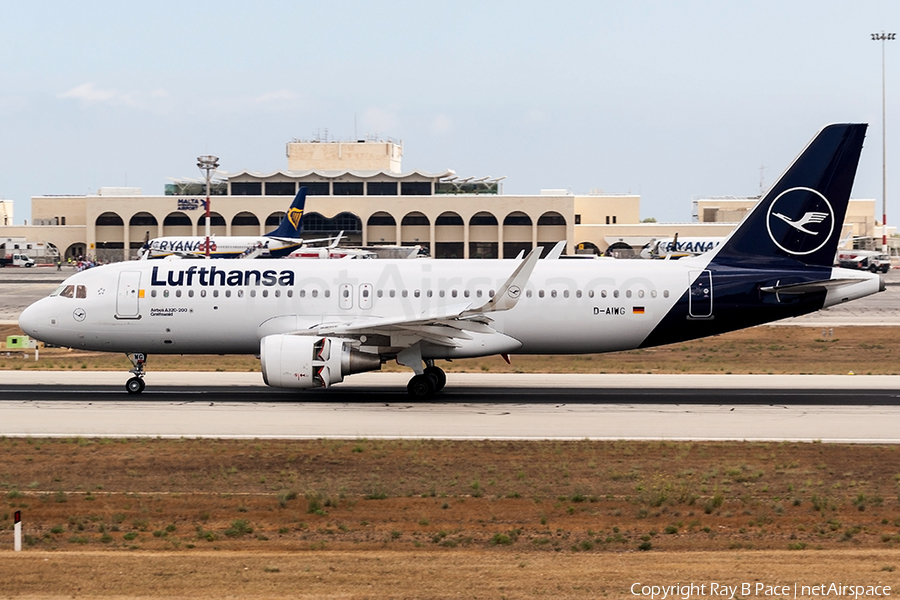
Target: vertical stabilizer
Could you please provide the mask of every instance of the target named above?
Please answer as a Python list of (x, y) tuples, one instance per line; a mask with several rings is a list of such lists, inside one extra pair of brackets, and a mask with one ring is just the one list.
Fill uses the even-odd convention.
[(719, 249), (713, 260), (716, 264), (747, 266), (754, 264), (801, 264), (813, 266), (831, 266), (834, 260), (866, 131), (867, 124), (832, 124), (822, 129), (747, 216)]
[(282, 220), (278, 228), (269, 233), (265, 234), (266, 237), (271, 237), (295, 239), (301, 238), (302, 222), (307, 190), (307, 186), (301, 186), (289, 209)]

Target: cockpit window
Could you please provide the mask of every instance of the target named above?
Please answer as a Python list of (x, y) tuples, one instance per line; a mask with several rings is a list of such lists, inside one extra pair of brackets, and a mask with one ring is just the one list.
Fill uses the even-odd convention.
[(81, 299), (86, 298), (86, 287), (82, 285), (78, 285), (76, 288), (76, 296), (74, 297)]
[(50, 294), (50, 297), (55, 297), (60, 295), (65, 288), (66, 287), (65, 285), (61, 285)]
[(75, 291), (75, 286), (71, 285), (66, 285), (59, 295), (59, 296), (67, 298), (73, 298)]

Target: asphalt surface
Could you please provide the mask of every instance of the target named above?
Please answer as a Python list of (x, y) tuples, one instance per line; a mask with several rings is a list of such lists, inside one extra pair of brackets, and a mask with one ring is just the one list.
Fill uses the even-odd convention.
[[(373, 374), (359, 376), (355, 384), (324, 390), (293, 391), (267, 388), (249, 374), (158, 374), (142, 395), (130, 396), (123, 389), (126, 374), (52, 373), (45, 380), (40, 373), (0, 372), (0, 434), (10, 436), (40, 436), (305, 438), (566, 439), (743, 440), (774, 441), (787, 440), (868, 443), (899, 443), (900, 435), (900, 377), (880, 376), (619, 376), (453, 375), (447, 388), (428, 402), (412, 402), (403, 391), (404, 374)], [(93, 377), (94, 383), (77, 380)]]

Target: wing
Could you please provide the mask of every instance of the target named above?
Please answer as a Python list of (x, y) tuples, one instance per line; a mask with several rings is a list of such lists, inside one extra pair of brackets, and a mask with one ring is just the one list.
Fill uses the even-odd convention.
[(463, 340), (472, 340), (474, 334), (500, 334), (490, 326), (492, 320), (489, 315), (493, 312), (509, 310), (515, 307), (543, 249), (539, 247), (533, 250), (518, 266), (506, 281), (488, 301), (476, 307), (470, 303), (454, 305), (428, 311), (412, 318), (405, 316), (386, 318), (375, 318), (369, 317), (341, 323), (323, 323), (295, 333), (307, 335), (347, 336), (358, 337), (365, 335), (389, 335), (393, 347), (409, 347), (420, 341), (426, 341), (440, 346), (458, 347)]

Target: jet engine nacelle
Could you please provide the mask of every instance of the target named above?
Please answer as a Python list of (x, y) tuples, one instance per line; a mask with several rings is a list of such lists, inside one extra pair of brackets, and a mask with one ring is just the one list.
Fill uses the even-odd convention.
[(336, 338), (302, 335), (279, 334), (264, 337), (261, 341), (260, 354), (262, 372), (265, 383), (271, 387), (298, 388), (329, 387), (331, 384), (341, 382), (346, 375), (380, 369), (381, 361), (379, 356), (360, 352), (352, 348), (350, 340)]

